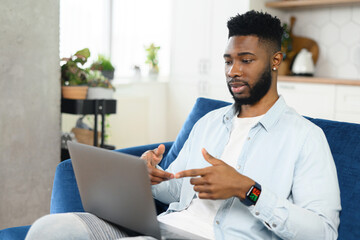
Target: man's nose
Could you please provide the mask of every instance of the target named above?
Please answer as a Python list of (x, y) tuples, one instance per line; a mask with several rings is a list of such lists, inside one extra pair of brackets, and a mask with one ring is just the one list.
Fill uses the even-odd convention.
[(227, 70), (227, 73), (226, 73), (228, 77), (232, 78), (237, 77), (241, 77), (243, 74), (243, 72), (240, 66), (239, 65), (239, 64), (234, 63), (234, 64), (230, 66)]

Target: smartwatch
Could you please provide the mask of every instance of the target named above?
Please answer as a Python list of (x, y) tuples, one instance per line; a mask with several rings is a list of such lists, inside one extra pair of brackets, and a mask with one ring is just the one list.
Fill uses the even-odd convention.
[(244, 200), (241, 200), (241, 202), (247, 206), (255, 205), (261, 193), (261, 185), (256, 182), (255, 183), (254, 185), (250, 187), (249, 191), (248, 191)]

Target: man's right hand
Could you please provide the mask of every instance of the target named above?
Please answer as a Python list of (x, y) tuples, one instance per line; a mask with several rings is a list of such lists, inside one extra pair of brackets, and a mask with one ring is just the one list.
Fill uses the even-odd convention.
[(156, 165), (159, 164), (163, 157), (163, 155), (165, 151), (165, 146), (161, 143), (157, 148), (153, 150), (149, 150), (142, 154), (141, 159), (145, 160), (147, 162), (147, 166), (149, 175), (151, 182), (152, 185), (155, 185), (167, 180), (175, 178), (173, 174), (156, 168)]

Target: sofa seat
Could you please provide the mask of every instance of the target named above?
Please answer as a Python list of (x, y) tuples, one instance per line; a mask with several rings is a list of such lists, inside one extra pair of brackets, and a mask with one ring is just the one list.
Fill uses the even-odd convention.
[[(360, 206), (358, 203), (360, 200), (360, 124), (356, 124), (319, 119), (315, 119), (306, 117), (323, 130), (327, 139), (336, 165), (341, 195), (341, 200), (342, 210), (340, 214), (340, 222), (338, 240), (351, 240), (360, 239), (360, 230), (359, 226), (360, 218)], [(56, 170), (51, 200), (50, 214), (79, 211), (84, 211), (82, 205), (72, 167), (71, 160), (60, 162)], [(183, 146), (189, 134), (197, 120), (210, 111), (231, 104), (226, 102), (211, 99), (199, 98), (195, 104), (178, 135), (175, 141), (165, 143), (166, 149), (163, 160), (160, 164), (164, 169), (175, 159)], [(0, 240), (12, 240), (23, 239), (30, 226), (11, 228), (0, 231)], [(129, 148), (121, 149), (117, 151), (139, 156), (147, 150), (156, 148), (159, 144), (153, 144)], [(158, 202), (156, 202), (158, 212), (164, 211), (167, 206)]]

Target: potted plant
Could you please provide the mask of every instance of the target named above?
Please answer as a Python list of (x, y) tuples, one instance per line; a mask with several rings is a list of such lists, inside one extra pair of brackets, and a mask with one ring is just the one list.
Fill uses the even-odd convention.
[(65, 62), (61, 67), (61, 73), (62, 95), (63, 98), (74, 99), (86, 99), (87, 92), (88, 88), (87, 84), (86, 73), (84, 69), (81, 66), (85, 64), (87, 60), (90, 56), (90, 52), (88, 48), (84, 48), (68, 58), (63, 58), (60, 60)]
[(290, 30), (288, 24), (284, 23), (282, 26), (283, 30), (283, 33), (281, 41), (281, 50), (283, 54), (283, 60), (278, 70), (278, 74), (281, 75), (289, 75), (290, 73), (290, 64), (288, 55), (291, 50), (292, 46), (292, 43), (290, 34)]
[(152, 43), (145, 49), (147, 53), (147, 59), (145, 63), (149, 64), (150, 65), (150, 69), (149, 71), (150, 75), (156, 75), (159, 73), (158, 60), (158, 50), (161, 48), (158, 46), (156, 46)]
[(98, 57), (98, 58), (95, 62), (94, 61), (90, 67), (91, 70), (99, 70), (104, 76), (110, 80), (112, 80), (114, 77), (114, 73), (115, 69), (111, 62), (109, 58), (108, 58), (103, 55), (99, 54)]
[(113, 95), (113, 93), (115, 89), (111, 83), (110, 83), (109, 79), (104, 76), (101, 71), (97, 70), (86, 69), (86, 76), (88, 83), (89, 88), (88, 91), (88, 99), (111, 99)]

